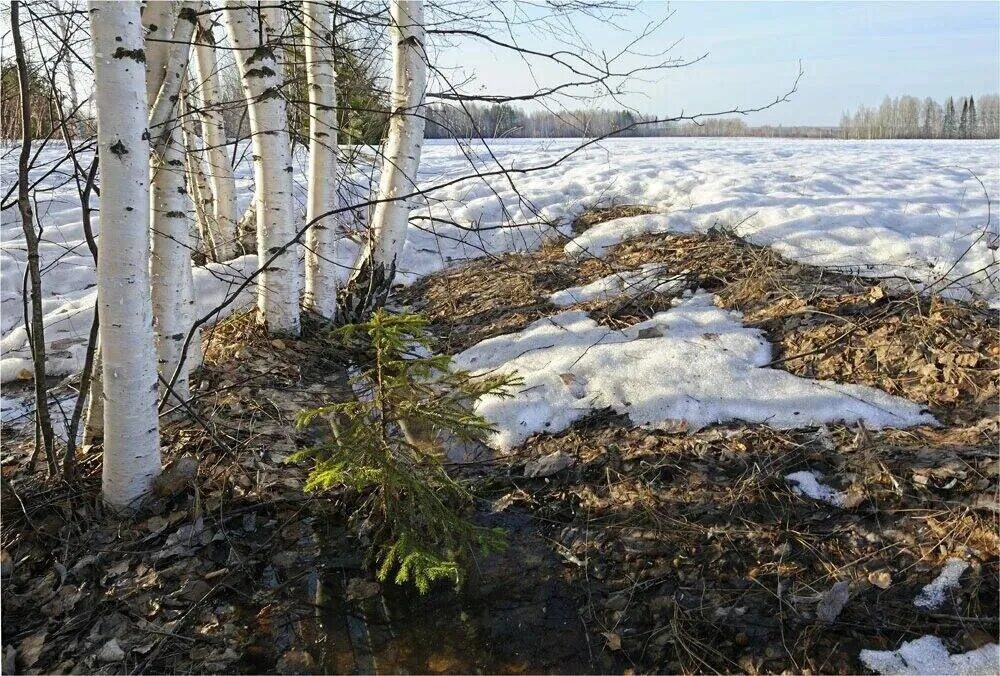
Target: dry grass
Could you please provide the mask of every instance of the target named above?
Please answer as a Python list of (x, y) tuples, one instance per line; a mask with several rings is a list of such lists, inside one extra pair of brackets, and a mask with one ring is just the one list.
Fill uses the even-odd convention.
[[(442, 348), (453, 354), (489, 337), (520, 330), (533, 321), (559, 311), (546, 300), (551, 292), (592, 281), (612, 272), (652, 262), (666, 263), (669, 274), (686, 274), (688, 289), (702, 288), (716, 293), (718, 305), (744, 313), (745, 324), (763, 329), (775, 347), (775, 366), (805, 377), (869, 385), (925, 404), (942, 422), (968, 425), (996, 413), (1000, 337), (995, 329), (995, 313), (968, 304), (891, 290), (878, 280), (845, 275), (787, 260), (769, 248), (752, 245), (732, 234), (721, 231), (704, 234), (642, 236), (615, 247), (605, 259), (569, 260), (555, 244), (534, 252), (506, 254), (496, 259), (480, 260), (429, 277), (402, 292), (402, 299), (432, 319), (432, 331), (442, 339)], [(632, 325), (670, 308), (676, 294), (649, 293), (627, 300), (592, 301), (575, 306), (588, 311), (595, 320), (616, 328)]]
[[(407, 293), (407, 300), (431, 316), (453, 352), (558, 311), (545, 301), (550, 292), (645, 263), (664, 262), (670, 274), (686, 273), (687, 287), (714, 291), (721, 306), (743, 312), (747, 324), (763, 329), (775, 346), (775, 366), (803, 376), (870, 385), (926, 404), (944, 425), (937, 429), (869, 431), (862, 426), (780, 431), (761, 426), (733, 424), (689, 434), (644, 431), (610, 412), (596, 412), (558, 435), (535, 435), (506, 462), (510, 476), (519, 478), (522, 461), (559, 451), (576, 457), (576, 466), (546, 481), (508, 479), (504, 503), (530, 511), (547, 533), (579, 584), (583, 616), (604, 669), (677, 672), (859, 672), (858, 652), (863, 648), (890, 648), (929, 632), (947, 639), (955, 651), (975, 648), (998, 637), (997, 474), (997, 316), (972, 305), (892, 291), (880, 282), (795, 263), (722, 230), (703, 235), (649, 235), (618, 245), (602, 260), (570, 261), (556, 247), (479, 262), (426, 279)], [(652, 293), (628, 300), (598, 301), (577, 305), (597, 320), (619, 329), (671, 308), (672, 296)], [(957, 593), (936, 613), (917, 609), (911, 601), (950, 555), (972, 562)], [(802, 468), (817, 471), (848, 496), (848, 508), (838, 508), (795, 495), (783, 477)], [(850, 582), (851, 602), (833, 625), (824, 627), (814, 618), (818, 597), (841, 579)], [(597, 212), (580, 220), (590, 226), (613, 212)], [(498, 489), (495, 473), (484, 484)]]
[(598, 224), (615, 219), (655, 213), (655, 209), (647, 205), (635, 204), (619, 204), (606, 207), (596, 207), (586, 210), (573, 221), (572, 228), (573, 233), (580, 233)]
[[(746, 324), (764, 329), (776, 348), (775, 365), (801, 376), (869, 385), (925, 404), (944, 422), (970, 424), (997, 413), (999, 341), (995, 313), (969, 304), (888, 289), (880, 280), (844, 275), (790, 261), (767, 248), (751, 245), (728, 233), (704, 235), (660, 235), (634, 240), (618, 247), (612, 255), (618, 264), (632, 266), (652, 261), (665, 261), (671, 269), (692, 269), (693, 284), (716, 292), (719, 305), (743, 312)], [(618, 319), (630, 323), (647, 318), (650, 311), (663, 307), (663, 303), (647, 308), (633, 304), (638, 311)]]
[(399, 299), (431, 320), (431, 330), (441, 341), (442, 349), (452, 354), (488, 338), (519, 330), (535, 320), (558, 311), (548, 301), (549, 293), (594, 279), (610, 272), (610, 266), (600, 261), (590, 261), (581, 266), (565, 259), (561, 247), (553, 244), (534, 252), (506, 254), (497, 258), (479, 259), (425, 278), (399, 292)]
[[(783, 671), (856, 674), (860, 648), (890, 648), (930, 631), (972, 649), (996, 634), (997, 560), (996, 514), (981, 502), (997, 488), (992, 447), (946, 443), (929, 431), (872, 433), (859, 440), (857, 430), (835, 425), (827, 430), (780, 431), (761, 426), (732, 425), (687, 435), (644, 431), (606, 418), (585, 421), (558, 435), (533, 437), (521, 450), (524, 458), (559, 451), (576, 456), (578, 465), (547, 482), (515, 481), (514, 502), (535, 514), (575, 570), (586, 617), (598, 635), (612, 633), (622, 642), (616, 654), (641, 671), (778, 673)], [(973, 562), (958, 592), (936, 613), (918, 610), (911, 601), (950, 555)], [(817, 470), (852, 499), (848, 509), (837, 508), (793, 494), (783, 476), (802, 469)], [(850, 582), (851, 601), (833, 626), (818, 625), (814, 615), (819, 595), (841, 580)], [(516, 476), (521, 459), (513, 459), (511, 473)]]

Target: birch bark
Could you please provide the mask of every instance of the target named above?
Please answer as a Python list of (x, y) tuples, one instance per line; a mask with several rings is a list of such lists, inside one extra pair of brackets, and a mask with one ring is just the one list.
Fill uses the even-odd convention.
[[(338, 144), (336, 78), (334, 59), (332, 14), (328, 3), (305, 0), (303, 4), (305, 51), (309, 99), (310, 129), (308, 196), (306, 219), (310, 224), (321, 215), (338, 208)], [(327, 319), (335, 320), (337, 305), (337, 276), (335, 250), (338, 233), (338, 216), (334, 215), (319, 219), (309, 227), (306, 237), (304, 306)]]
[(297, 246), (287, 246), (294, 236), (296, 219), (292, 199), (292, 169), (285, 101), (282, 96), (283, 78), (276, 57), (278, 46), (269, 32), (265, 21), (260, 20), (257, 4), (229, 0), (223, 5), (231, 44), (236, 51), (236, 59), (249, 112), (255, 172), (255, 188), (258, 257), (261, 265), (277, 253), (275, 260), (258, 278), (257, 318), (274, 334), (298, 335), (300, 331), (299, 299), (301, 287)]
[(384, 304), (405, 244), (410, 204), (400, 197), (416, 190), (416, 177), (423, 140), (427, 70), (426, 54), (424, 49), (423, 0), (390, 0), (393, 70), (391, 111), (377, 204), (372, 215), (369, 241), (359, 256), (343, 308), (354, 318), (366, 317), (373, 309)]
[(156, 355), (153, 336), (149, 276), (149, 146), (147, 134), (148, 105), (144, 62), (144, 41), (138, 1), (92, 0), (89, 5), (94, 55), (95, 96), (98, 124), (98, 149), (102, 182), (98, 268), (98, 288), (104, 400), (104, 448), (102, 488), (105, 501), (119, 507), (131, 507), (148, 492), (161, 467), (157, 405)]
[(213, 25), (209, 17), (201, 16), (198, 24), (195, 52), (195, 70), (201, 103), (199, 111), (203, 144), (207, 157), (207, 175), (214, 199), (214, 221), (211, 225), (211, 237), (214, 244), (214, 260), (223, 261), (231, 259), (237, 252), (237, 209), (234, 177), (226, 147), (227, 137), (221, 108), (222, 90), (215, 50), (216, 43)]
[[(181, 124), (177, 116), (181, 85), (186, 81), (191, 39), (193, 35), (199, 2), (183, 2), (173, 17), (173, 29), (163, 36), (169, 41), (164, 65), (147, 63), (147, 82), (162, 74), (155, 100), (150, 102), (149, 121), (152, 147), (150, 158), (151, 189), (150, 202), (152, 241), (150, 264), (151, 294), (159, 374), (168, 383), (180, 364), (181, 350), (193, 320), (193, 297), (191, 263), (191, 231), (190, 197), (186, 187)], [(188, 380), (192, 360), (186, 360), (167, 400), (177, 405), (189, 397)], [(200, 351), (200, 344), (195, 343), (196, 351)]]

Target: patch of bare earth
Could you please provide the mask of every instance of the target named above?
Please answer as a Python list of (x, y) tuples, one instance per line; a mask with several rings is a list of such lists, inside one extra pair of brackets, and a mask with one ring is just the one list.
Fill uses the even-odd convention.
[(190, 463), (183, 473), (169, 468), (135, 519), (119, 519), (100, 504), (100, 446), (88, 450), (78, 462), (79, 477), (71, 484), (28, 471), (29, 440), (6, 439), (3, 472), (3, 643), (19, 673), (272, 673), (283, 663), (298, 674), (318, 670), (316, 659), (298, 648), (316, 641), (310, 581), (316, 579), (318, 546), (313, 525), (319, 513), (336, 513), (342, 503), (336, 491), (319, 501), (301, 491), (308, 467), (286, 463), (289, 453), (314, 440), (314, 430), (297, 430), (294, 419), (301, 410), (343, 397), (343, 381), (330, 346), (312, 336), (303, 340), (269, 339), (249, 314), (232, 317), (205, 334), (206, 358), (193, 384), (192, 406), (199, 419), (160, 420), (164, 463)]
[[(493, 465), (464, 469), (485, 499), (476, 519), (509, 530), (509, 551), (481, 561), (463, 593), (443, 587), (423, 599), (373, 584), (354, 535), (329, 536), (329, 528), (347, 532), (345, 513), (356, 498), (345, 490), (307, 497), (301, 489), (308, 466), (287, 463), (290, 452), (314, 442), (321, 428), (295, 428), (299, 411), (344, 398), (343, 356), (311, 325), (303, 340), (271, 339), (243, 314), (205, 333), (206, 359), (193, 383), (192, 417), (165, 417), (162, 427), (164, 462), (195, 457), (195, 475), (175, 472), (135, 520), (118, 520), (99, 506), (100, 446), (81, 456), (74, 484), (28, 471), (31, 435), (5, 430), (2, 495), (3, 645), (16, 670), (43, 673), (367, 671), (378, 663), (409, 672), (860, 672), (860, 648), (897, 648), (901, 642), (932, 632), (962, 652), (998, 639), (998, 506), (997, 316), (983, 308), (893, 291), (879, 282), (797, 264), (721, 231), (703, 235), (656, 235), (620, 244), (604, 259), (569, 260), (559, 246), (483, 259), (433, 275), (398, 293), (398, 300), (425, 314), (450, 354), (557, 312), (548, 294), (648, 262), (665, 262), (668, 274), (684, 274), (687, 289), (705, 288), (767, 333), (775, 347), (774, 366), (808, 377), (867, 384), (925, 404), (942, 427), (876, 431), (842, 425), (785, 431), (734, 423), (689, 433), (683, 425), (650, 433), (607, 411), (594, 413), (558, 435), (538, 435)], [(632, 324), (671, 307), (672, 295), (648, 293), (626, 300), (595, 301), (577, 306), (613, 329)], [(970, 563), (958, 586), (937, 609), (918, 609), (912, 601), (951, 556)], [(784, 477), (801, 469), (817, 472), (845, 498), (840, 508), (795, 494)], [(828, 623), (817, 616), (824, 597), (838, 582), (847, 582), (848, 601)], [(525, 463), (555, 453), (565, 468), (546, 477), (525, 477)], [(632, 205), (583, 215), (579, 227), (648, 210)], [(325, 580), (334, 601), (320, 599)]]
[[(580, 615), (591, 637), (593, 670), (631, 668), (644, 672), (859, 672), (861, 648), (888, 649), (928, 633), (943, 637), (954, 652), (973, 649), (998, 638), (998, 473), (997, 314), (983, 307), (896, 291), (881, 282), (799, 264), (723, 231), (705, 234), (645, 236), (616, 246), (603, 260), (570, 260), (556, 247), (480, 261), (427, 278), (403, 293), (406, 300), (428, 315), (452, 352), (562, 310), (546, 302), (551, 292), (646, 263), (664, 262), (668, 274), (685, 274), (687, 288), (714, 291), (721, 306), (743, 312), (745, 324), (763, 329), (775, 347), (773, 366), (802, 376), (869, 385), (926, 405), (943, 425), (938, 428), (873, 431), (859, 425), (780, 431), (757, 425), (729, 424), (690, 433), (681, 426), (670, 432), (634, 429), (626, 419), (609, 412), (597, 412), (560, 434), (535, 436), (500, 463), (507, 477), (493, 473), (481, 485), (501, 509), (525, 510), (532, 514), (578, 589)], [(635, 298), (588, 302), (575, 306), (613, 329), (631, 325), (670, 308), (673, 296), (651, 292)], [(935, 610), (917, 608), (912, 601), (951, 556), (971, 564), (943, 605)], [(846, 497), (839, 508), (795, 494), (784, 476), (802, 470), (814, 471)], [(524, 478), (524, 463), (551, 454), (565, 454), (572, 466), (543, 479)], [(848, 602), (831, 622), (816, 617), (821, 602), (838, 581), (848, 583)]]

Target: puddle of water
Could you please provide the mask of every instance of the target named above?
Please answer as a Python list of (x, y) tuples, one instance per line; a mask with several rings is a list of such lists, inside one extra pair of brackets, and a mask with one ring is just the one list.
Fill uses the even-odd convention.
[(316, 645), (317, 661), (326, 673), (576, 673), (596, 671), (580, 614), (580, 595), (561, 573), (564, 567), (526, 517), (505, 515), (501, 524), (509, 530), (507, 551), (482, 558), (459, 593), (443, 585), (422, 597), (410, 589), (385, 583), (380, 594), (362, 601), (347, 601), (348, 581), (365, 573), (352, 565), (329, 565), (316, 596), (324, 638)]

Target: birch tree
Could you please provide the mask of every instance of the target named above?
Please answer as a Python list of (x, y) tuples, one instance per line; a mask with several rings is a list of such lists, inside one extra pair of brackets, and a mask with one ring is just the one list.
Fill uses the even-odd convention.
[(283, 78), (276, 57), (277, 44), (269, 27), (262, 19), (259, 4), (226, 0), (224, 11), (231, 44), (236, 51), (236, 59), (248, 108), (252, 141), (256, 188), (255, 192), (258, 259), (261, 265), (277, 253), (275, 260), (258, 276), (257, 319), (266, 325), (269, 331), (276, 334), (298, 335), (300, 328), (299, 300), (301, 283), (297, 248), (289, 245), (295, 234), (295, 212), (292, 199), (291, 153), (286, 120), (286, 103), (281, 93)]
[(182, 92), (180, 103), (181, 127), (183, 141), (188, 190), (194, 205), (196, 228), (198, 242), (194, 243), (196, 249), (199, 245), (208, 260), (220, 260), (215, 242), (216, 236), (216, 220), (215, 197), (209, 182), (204, 160), (205, 149), (195, 130), (197, 123), (194, 119), (197, 115), (189, 104), (192, 97), (186, 87)]
[(227, 261), (235, 255), (237, 239), (237, 209), (234, 176), (226, 148), (227, 140), (223, 115), (220, 109), (222, 99), (220, 78), (216, 56), (214, 25), (210, 17), (204, 15), (199, 17), (195, 43), (195, 70), (197, 81), (196, 90), (200, 98), (199, 115), (201, 123), (202, 141), (207, 157), (207, 176), (213, 196), (213, 219), (208, 222), (211, 246), (206, 241), (206, 252), (216, 261)]
[(338, 144), (336, 78), (334, 59), (332, 15), (328, 3), (305, 0), (303, 4), (306, 67), (307, 71), (310, 124), (310, 135), (308, 181), (307, 223), (311, 224), (306, 234), (305, 307), (330, 320), (335, 319), (337, 302), (337, 272), (335, 262), (335, 249), (338, 232), (336, 216), (320, 216), (338, 208)]
[(98, 149), (101, 175), (100, 248), (97, 270), (105, 413), (102, 488), (105, 500), (114, 506), (130, 507), (146, 493), (161, 469), (157, 407), (157, 379), (149, 279), (149, 144), (147, 136), (148, 102), (145, 87), (144, 42), (138, 1), (90, 0), (90, 19), (94, 51), (95, 98), (98, 122)]
[(168, 52), (170, 48), (169, 38), (173, 28), (176, 17), (176, 7), (173, 1), (161, 1), (144, 2), (141, 12), (142, 24), (146, 34), (146, 42), (144, 48), (146, 68), (146, 84), (147, 100), (150, 104), (155, 101), (164, 77)]
[(425, 99), (428, 69), (424, 45), (423, 0), (390, 0), (390, 38), (393, 66), (390, 119), (377, 201), (373, 212), (370, 236), (358, 259), (343, 305), (348, 322), (365, 317), (375, 308), (384, 304), (405, 244), (410, 204), (402, 196), (416, 191), (416, 177), (423, 140)]
[[(147, 61), (147, 82), (159, 79), (160, 85), (149, 112), (149, 124), (153, 147), (150, 162), (151, 181), (150, 204), (152, 227), (152, 252), (150, 267), (156, 346), (160, 374), (165, 379), (170, 379), (180, 363), (182, 347), (193, 320), (193, 297), (191, 265), (191, 238), (190, 197), (186, 188), (184, 159), (180, 126), (174, 121), (181, 85), (186, 81), (189, 46), (197, 20), (196, 11), (200, 3), (184, 2), (173, 18), (173, 29), (161, 37), (169, 41), (162, 66), (155, 61)], [(178, 403), (188, 398), (188, 375), (190, 362), (186, 362), (169, 393)]]
[[(191, 264), (191, 201), (185, 185), (185, 169), (183, 149), (177, 135), (179, 131), (172, 133), (158, 157), (156, 170), (153, 175), (150, 203), (154, 223), (150, 267), (157, 352), (160, 374), (166, 379), (171, 378), (180, 361), (182, 346), (193, 321), (194, 305)], [(189, 397), (187, 364), (172, 387), (171, 397), (183, 401)], [(200, 351), (200, 345), (195, 343), (196, 351)]]
[(101, 442), (103, 438), (104, 420), (103, 356), (98, 341), (95, 352), (92, 377), (87, 395), (87, 405), (82, 442), (83, 447), (89, 447)]

